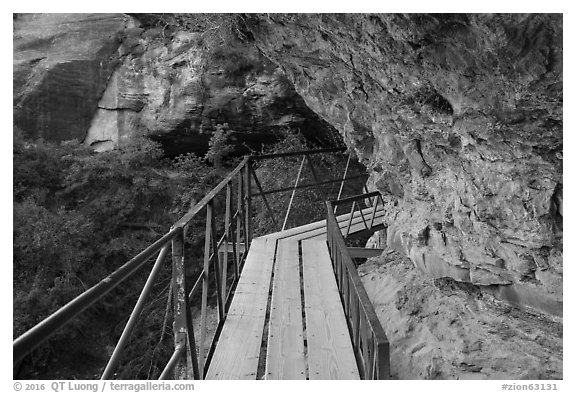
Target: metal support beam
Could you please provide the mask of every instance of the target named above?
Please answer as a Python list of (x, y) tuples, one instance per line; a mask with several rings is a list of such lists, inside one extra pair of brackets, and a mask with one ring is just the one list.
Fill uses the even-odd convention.
[(259, 196), (261, 196), (273, 222), (275, 228), (278, 225), (273, 211), (270, 206), (264, 192), (259, 180), (254, 169), (252, 167), (251, 169), (252, 175), (258, 188), (260, 192)]
[(120, 338), (117, 343), (113, 353), (109, 360), (101, 377), (102, 380), (112, 379), (113, 373), (120, 359), (122, 351), (128, 340), (143, 309), (146, 301), (150, 293), (163, 264), (163, 262), (168, 250), (168, 245), (165, 245), (160, 252), (149, 276), (140, 295), (125, 327)]
[(291, 196), (287, 210), (281, 230), (283, 231), (285, 229), (290, 212), (293, 201), (298, 184), (301, 175), (305, 160), (305, 157), (303, 157), (300, 165), (296, 179), (292, 192)]
[(377, 248), (373, 248), (351, 247), (347, 247), (349, 253), (352, 258), (370, 258), (379, 256), (383, 253), (384, 249)]
[[(346, 166), (344, 171), (337, 198), (335, 199), (339, 200), (341, 197), (343, 190), (345, 182), (346, 177), (348, 170), (352, 154), (350, 153), (347, 160)], [(336, 214), (338, 207), (338, 205), (337, 204), (334, 208), (334, 214)]]

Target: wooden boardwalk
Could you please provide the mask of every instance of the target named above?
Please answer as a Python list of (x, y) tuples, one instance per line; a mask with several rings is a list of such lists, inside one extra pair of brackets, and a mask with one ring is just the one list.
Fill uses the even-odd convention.
[[(248, 255), (205, 379), (359, 379), (360, 377), (326, 241), (326, 229), (325, 220), (303, 226), (253, 239)], [(357, 211), (350, 221), (350, 214), (340, 215), (338, 219), (341, 229), (346, 228), (351, 223), (349, 233), (356, 233), (365, 229), (361, 215)], [(383, 210), (376, 211), (374, 224), (381, 222)]]

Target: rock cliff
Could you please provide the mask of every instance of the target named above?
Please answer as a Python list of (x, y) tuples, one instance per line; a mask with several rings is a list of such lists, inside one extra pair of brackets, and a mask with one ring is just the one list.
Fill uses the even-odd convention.
[(479, 285), (512, 303), (556, 314), (562, 314), (562, 16), (550, 14), (478, 15), (417, 15), (307, 14), (289, 15), (245, 15), (244, 22), (258, 48), (284, 71), (308, 106), (338, 130), (371, 171), (371, 186), (384, 194), (387, 205), (387, 244), (410, 257), (415, 265), (435, 278), (446, 277)]
[(391, 375), (393, 379), (443, 379), (456, 380), (473, 379), (542, 380), (563, 378), (563, 327), (558, 318), (524, 311), (498, 300), (471, 284), (459, 283), (447, 278), (434, 279), (418, 271), (410, 260), (389, 249), (383, 255), (360, 266), (359, 274), (390, 342), (390, 355)]
[(24, 14), (15, 16), (13, 37), (14, 45), (13, 87), (14, 115), (14, 123), (28, 135), (51, 140), (83, 139), (90, 125), (100, 99), (107, 86), (108, 80), (119, 60), (118, 49), (123, 31), (130, 27), (130, 18), (116, 14)]
[(205, 150), (212, 131), (225, 123), (236, 132), (238, 144), (274, 139), (274, 131), (285, 126), (299, 128), (310, 137), (321, 138), (336, 128), (371, 171), (370, 186), (383, 192), (387, 206), (386, 244), (410, 257), (414, 264), (434, 278), (448, 277), (478, 285), (513, 303), (559, 315), (562, 311), (563, 150), (562, 141), (562, 95), (563, 83), (562, 15), (549, 14), (477, 15), (323, 14), (279, 14), (228, 16), (242, 20), (243, 35), (249, 41), (236, 47), (216, 46), (206, 41), (206, 30), (192, 26), (199, 17), (179, 15), (164, 20), (152, 15), (96, 14), (17, 15), (14, 22), (14, 124), (30, 136), (54, 140), (77, 138), (103, 151), (136, 134), (153, 134), (175, 153)]
[(15, 125), (23, 130), (26, 135), (57, 141), (77, 138), (99, 150), (111, 149), (124, 139), (143, 134), (150, 135), (162, 142), (169, 155), (191, 152), (202, 153), (207, 149), (210, 137), (217, 127), (227, 124), (238, 144), (258, 148), (261, 143), (275, 140), (277, 131), (285, 127), (299, 129), (308, 137), (322, 141), (336, 131), (307, 107), (283, 73), (252, 46), (229, 45), (207, 40), (205, 32), (184, 29), (173, 16), (163, 20), (154, 15), (94, 14), (24, 14), (16, 16), (14, 23), (14, 111)]

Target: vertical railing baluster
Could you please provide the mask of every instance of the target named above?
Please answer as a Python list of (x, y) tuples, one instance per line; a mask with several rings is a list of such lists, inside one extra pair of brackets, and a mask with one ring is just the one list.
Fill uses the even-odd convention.
[[(192, 313), (190, 305), (190, 301), (189, 296), (185, 296), (186, 314), (186, 318), (188, 341), (188, 352), (189, 360), (186, 361), (191, 362), (192, 368), (192, 374), (194, 379), (199, 380), (203, 378), (199, 371), (198, 362), (198, 356), (197, 352), (193, 326)], [(186, 294), (188, 294), (191, 288), (188, 288), (189, 285), (185, 285), (186, 289)], [(188, 375), (190, 374), (188, 371)]]
[(222, 296), (225, 300), (226, 297), (228, 259), (229, 247), (230, 226), (231, 216), (231, 205), (232, 189), (230, 181), (226, 187), (226, 196), (225, 219), (225, 241), (224, 239), (225, 251), (222, 263)]
[(370, 223), (370, 230), (372, 229), (376, 213), (379, 199), (378, 198), (378, 194), (377, 196), (376, 194), (374, 203), (372, 207), (372, 213)]
[(219, 317), (219, 323), (224, 319), (224, 308), (223, 299), (225, 296), (222, 291), (222, 287), (220, 267), (219, 254), (218, 250), (216, 230), (214, 214), (214, 204), (213, 200), (208, 203), (207, 208), (209, 212), (210, 220), (211, 233), (213, 254), (214, 262), (215, 279), (216, 287), (216, 294)]
[[(172, 241), (173, 282), (174, 308), (174, 317), (173, 326), (175, 349), (187, 345), (187, 324), (186, 315), (187, 311), (186, 296), (187, 298), (184, 260), (184, 242), (183, 231), (180, 231), (176, 237)], [(175, 379), (189, 379), (188, 368), (186, 364), (188, 360), (187, 356), (183, 358), (181, 357), (175, 369)]]
[(373, 369), (374, 355), (374, 344), (373, 335), (371, 331), (367, 331), (367, 353), (368, 351), (367, 360), (368, 360), (366, 368), (367, 368), (367, 375), (369, 376), (366, 378), (371, 380), (374, 379), (374, 373), (373, 375), (374, 367)]
[(245, 219), (246, 231), (245, 235), (246, 239), (245, 243), (245, 247), (246, 253), (249, 249), (250, 244), (252, 237), (252, 230), (251, 223), (252, 217), (251, 194), (252, 196), (251, 183), (251, 173), (252, 161), (248, 160), (246, 164), (245, 171), (245, 179), (246, 195), (246, 206)]
[(354, 290), (352, 281), (350, 275), (347, 275), (347, 280), (346, 278), (348, 293), (346, 299), (347, 305), (346, 303), (348, 321), (349, 320), (351, 319), (351, 306)]
[(364, 318), (364, 315), (361, 304), (359, 304), (359, 328), (358, 347), (358, 351), (361, 358), (359, 364), (358, 363), (360, 373), (363, 379), (366, 379), (365, 358), (366, 354), (365, 349), (365, 336), (364, 332), (366, 328), (366, 322)]
[(239, 277), (239, 271), (241, 259), (240, 249), (241, 237), (241, 232), (243, 225), (243, 187), (243, 178), (241, 170), (238, 176), (237, 206), (236, 231), (236, 253), (237, 259), (234, 266), (235, 270), (234, 272), (236, 281)]
[(347, 316), (349, 316), (349, 306), (348, 302), (349, 292), (349, 278), (348, 280), (349, 275), (345, 273), (341, 289), (343, 295), (343, 299), (344, 311)]
[(359, 213), (361, 217), (363, 224), (364, 222), (364, 227), (368, 230), (369, 230), (368, 225), (366, 222), (365, 217), (364, 219), (364, 214), (363, 214), (361, 206), (359, 206)]
[(207, 312), (207, 299), (209, 287), (209, 268), (210, 262), (211, 240), (211, 233), (212, 209), (207, 208), (205, 237), (204, 252), (202, 288), (201, 311), (200, 341), (199, 344), (199, 368), (203, 380), (205, 372), (205, 344), (206, 334)]
[(375, 338), (373, 332), (371, 335), (372, 349), (371, 370), (371, 375), (373, 380), (380, 379), (378, 378), (377, 361), (377, 348)]
[(368, 331), (368, 322), (364, 310), (361, 309), (361, 332), (362, 349), (363, 367), (365, 374), (365, 379), (370, 379), (369, 374), (369, 354)]
[(344, 279), (347, 273), (347, 265), (344, 264), (344, 257), (341, 253), (340, 255), (340, 269), (339, 280), (338, 285), (341, 291), (343, 290)]
[(360, 328), (359, 324), (360, 319), (359, 315), (360, 313), (359, 306), (359, 300), (356, 293), (354, 293), (353, 309), (352, 318), (352, 331), (353, 335), (352, 340), (354, 345), (356, 349), (359, 349), (360, 340), (359, 329)]
[(340, 271), (341, 267), (340, 258), (340, 252), (337, 248), (336, 250), (335, 257), (335, 272), (337, 283), (339, 282)]

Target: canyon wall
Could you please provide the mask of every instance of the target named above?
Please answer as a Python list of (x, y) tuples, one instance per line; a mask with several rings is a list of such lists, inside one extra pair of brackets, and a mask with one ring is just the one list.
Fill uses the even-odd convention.
[(514, 304), (558, 315), (562, 314), (562, 158), (562, 52), (562, 16), (551, 14), (475, 15), (323, 14), (244, 15), (244, 24), (259, 50), (282, 69), (311, 109), (338, 129), (371, 172), (370, 186), (382, 192), (386, 202), (387, 244), (410, 258), (414, 264), (434, 278), (447, 277), (475, 284)]
[(279, 132), (286, 128), (297, 129), (314, 141), (325, 141), (336, 130), (309, 109), (282, 72), (251, 45), (243, 46), (237, 42), (223, 44), (203, 32), (186, 30), (168, 13), (164, 20), (153, 14), (132, 15), (120, 14), (16, 14), (14, 21), (14, 123), (26, 136), (54, 141), (77, 139), (100, 151), (108, 150), (137, 135), (150, 135), (162, 143), (169, 155), (191, 152), (202, 154), (207, 150), (210, 137), (219, 127), (231, 130), (238, 146), (247, 145), (258, 150), (262, 143), (275, 141)]
[(205, 33), (189, 25), (199, 17), (183, 14), (172, 17), (185, 24), (169, 23), (149, 15), (101, 14), (23, 14), (14, 18), (14, 124), (29, 137), (57, 141), (76, 138), (98, 150), (108, 150), (134, 135), (153, 135), (176, 153), (205, 150), (214, 130), (224, 125), (237, 132), (237, 144), (273, 140), (276, 131), (285, 127), (301, 129), (310, 138), (320, 140), (336, 128), (370, 171), (369, 186), (382, 192), (386, 203), (386, 244), (410, 258), (414, 264), (433, 278), (448, 277), (480, 286), (512, 303), (558, 315), (562, 313), (563, 148), (562, 143), (563, 70), (562, 15), (548, 14), (474, 15), (326, 14), (277, 14), (224, 16), (240, 20), (245, 43), (232, 47), (207, 42)]

